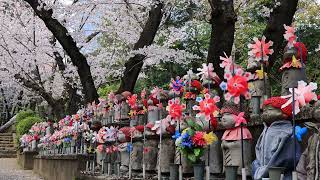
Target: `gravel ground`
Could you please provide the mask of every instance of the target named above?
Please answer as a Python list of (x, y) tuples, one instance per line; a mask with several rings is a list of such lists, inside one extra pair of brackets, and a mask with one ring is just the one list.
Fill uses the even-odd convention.
[(15, 158), (0, 158), (0, 180), (42, 180), (44, 179), (35, 174), (30, 170), (21, 170), (17, 163), (17, 159)]

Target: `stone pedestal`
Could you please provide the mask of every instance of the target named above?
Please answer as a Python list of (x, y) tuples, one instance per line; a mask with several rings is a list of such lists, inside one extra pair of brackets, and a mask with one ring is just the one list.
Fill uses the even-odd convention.
[[(209, 158), (210, 172), (212, 174), (217, 174), (222, 173), (223, 167), (223, 157), (221, 149), (221, 141), (219, 140), (210, 145), (210, 160)], [(204, 153), (205, 160), (206, 160), (205, 164), (207, 167), (208, 163), (208, 152), (209, 148), (208, 147)]]
[(135, 170), (142, 170), (142, 166), (143, 150), (143, 143), (141, 142), (135, 142), (133, 143), (132, 158), (132, 169)]
[[(229, 141), (223, 140), (221, 144), (221, 146), (223, 153), (223, 162), (224, 166), (237, 166), (239, 167), (238, 172), (239, 175), (241, 175), (241, 168), (242, 164), (241, 153), (241, 142), (240, 140), (234, 141)], [(251, 149), (252, 144), (250, 140), (243, 140), (244, 152), (244, 161), (247, 175), (251, 174), (251, 168), (252, 156)]]
[[(162, 149), (160, 154), (161, 158), (161, 172), (164, 173), (169, 173), (170, 171), (170, 163), (171, 165), (174, 161), (175, 151), (175, 144), (173, 140), (169, 139), (163, 139), (162, 142)], [(159, 166), (159, 163), (158, 164)]]
[(156, 170), (158, 158), (158, 141), (156, 140), (147, 140), (145, 144), (145, 149), (146, 149), (144, 153), (145, 155), (145, 160), (146, 170), (148, 171), (152, 171)]

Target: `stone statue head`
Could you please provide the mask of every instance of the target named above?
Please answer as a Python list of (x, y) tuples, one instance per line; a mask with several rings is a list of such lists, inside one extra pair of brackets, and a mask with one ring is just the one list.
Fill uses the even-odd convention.
[(230, 102), (226, 102), (222, 108), (220, 112), (222, 116), (220, 123), (221, 126), (227, 129), (230, 129), (235, 127), (235, 122), (234, 115), (239, 115), (240, 111), (240, 109), (239, 105)]
[(315, 120), (320, 121), (320, 101), (317, 101), (314, 105), (314, 107), (313, 116)]
[[(297, 87), (298, 83), (297, 82), (301, 80), (305, 81), (306, 83), (307, 79), (306, 74), (305, 65), (307, 58), (307, 50), (304, 44), (300, 42), (296, 42), (293, 47), (285, 47), (284, 51), (283, 60), (283, 66), (279, 69), (283, 72), (282, 75), (282, 86), (281, 95), (288, 95), (289, 93), (289, 88)], [(297, 62), (298, 63), (294, 65), (293, 60), (293, 56), (294, 56)]]
[(266, 100), (265, 101), (263, 107), (263, 112), (261, 116), (262, 120), (269, 125), (276, 121), (283, 120), (285, 120), (291, 117), (292, 111), (292, 106), (290, 105), (284, 108), (282, 108), (282, 105), (286, 103), (287, 101), (286, 99), (279, 97), (272, 97)]

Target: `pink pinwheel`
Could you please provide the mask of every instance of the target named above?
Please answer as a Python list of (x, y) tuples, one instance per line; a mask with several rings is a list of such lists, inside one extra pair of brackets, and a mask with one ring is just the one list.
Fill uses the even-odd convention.
[(170, 118), (166, 118), (155, 122), (154, 126), (150, 129), (157, 132), (156, 133), (156, 134), (160, 134), (160, 133), (164, 134), (166, 132), (166, 128), (169, 127), (170, 123)]
[(242, 112), (237, 115), (233, 115), (234, 117), (235, 123), (235, 127), (237, 127), (241, 125), (241, 123), (246, 124), (247, 124), (247, 122), (245, 118), (244, 117), (244, 112)]
[(225, 52), (224, 53), (225, 57), (220, 56), (220, 60), (223, 62), (220, 63), (220, 67), (225, 69), (225, 72), (231, 72), (236, 69), (240, 67), (240, 66), (234, 63), (231, 56), (229, 57), (227, 56)]
[(143, 89), (140, 94), (142, 100), (144, 100), (146, 96), (146, 91), (147, 90)]
[(156, 86), (156, 88), (155, 86), (151, 92), (151, 97), (156, 98), (154, 99), (159, 99), (160, 98), (160, 94), (163, 93), (163, 89)]
[(262, 57), (264, 61), (267, 61), (268, 59), (268, 55), (272, 55), (274, 51), (271, 49), (270, 48), (273, 44), (273, 42), (271, 41), (266, 42), (266, 39), (264, 35), (260, 41), (256, 36), (253, 40), (254, 40), (254, 43), (252, 44), (248, 44), (248, 48), (252, 49), (248, 52), (248, 55), (252, 57), (256, 60), (258, 61), (261, 60)]
[[(317, 96), (315, 92), (314, 92), (317, 88), (317, 84), (312, 82), (308, 83), (310, 84), (308, 86), (307, 83), (303, 81), (298, 81), (298, 87), (294, 89), (295, 97), (295, 103), (294, 101), (295, 109), (295, 114), (298, 114), (300, 111), (300, 107), (302, 107), (306, 105), (308, 103), (313, 100), (317, 100)], [(282, 98), (289, 98), (287, 102), (284, 104), (283, 104), (281, 108), (284, 108), (288, 106), (291, 106), (293, 101), (292, 93), (292, 89), (289, 89), (289, 90), (291, 94), (290, 94), (286, 96), (282, 96)]]
[(200, 72), (196, 74), (199, 75), (197, 76), (201, 75), (201, 80), (207, 80), (212, 79), (213, 81), (216, 77), (217, 79), (217, 75), (214, 71), (213, 73), (214, 70), (213, 65), (212, 63), (207, 64), (209, 65), (203, 64), (202, 63), (202, 68), (198, 68), (196, 69)]
[(225, 75), (225, 79), (227, 79), (227, 88), (228, 92), (225, 95), (225, 99), (229, 102), (232, 96), (234, 99), (234, 103), (238, 104), (240, 100), (240, 96), (243, 95), (246, 99), (250, 99), (251, 96), (250, 95), (248, 85), (248, 79), (249, 81), (252, 77), (252, 75), (250, 73), (246, 72), (244, 73), (242, 69), (240, 68), (236, 70), (236, 72), (235, 76), (233, 76), (229, 73), (226, 73)]
[(198, 105), (193, 106), (193, 110), (196, 110), (201, 111), (195, 116), (199, 117), (203, 115), (204, 115), (206, 120), (209, 121), (211, 119), (211, 115), (217, 113), (219, 110), (217, 106), (216, 107), (216, 103), (220, 101), (220, 97), (218, 96), (216, 96), (213, 98), (210, 97), (210, 94), (205, 94), (205, 99), (201, 99), (199, 102), (199, 106), (196, 106)]
[(166, 109), (169, 113), (170, 118), (172, 118), (174, 120), (181, 120), (182, 116), (182, 112), (186, 107), (186, 105), (184, 104), (180, 104), (180, 100), (181, 99), (177, 98), (173, 100), (169, 100), (168, 105), (166, 108)]
[(293, 26), (288, 26), (284, 24), (283, 27), (284, 25), (285, 31), (286, 29), (284, 36), (283, 34), (284, 38), (288, 41), (288, 46), (289, 48), (294, 47), (294, 45), (296, 42), (297, 36), (296, 38), (295, 31), (295, 30)]

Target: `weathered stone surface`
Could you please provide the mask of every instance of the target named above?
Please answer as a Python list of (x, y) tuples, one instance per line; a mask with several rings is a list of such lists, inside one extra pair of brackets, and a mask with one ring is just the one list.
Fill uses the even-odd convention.
[(22, 169), (28, 170), (32, 170), (33, 168), (33, 166), (34, 156), (38, 155), (38, 152), (34, 151), (24, 151), (26, 152), (18, 153), (17, 156), (18, 164), (20, 165)]
[(157, 163), (158, 157), (158, 141), (156, 140), (147, 140), (145, 144), (145, 150), (146, 148), (145, 155), (145, 161), (146, 169), (147, 171), (151, 171), (156, 170)]
[[(215, 174), (222, 173), (223, 168), (222, 164), (223, 162), (221, 146), (221, 141), (219, 140), (210, 145), (210, 157), (209, 161), (210, 169), (210, 173)], [(204, 153), (204, 156), (206, 161), (206, 165), (208, 165), (208, 149), (209, 151), (208, 147)]]
[(170, 171), (170, 163), (171, 165), (174, 161), (175, 151), (175, 145), (173, 140), (169, 139), (166, 139), (162, 140), (162, 149), (160, 154), (161, 158), (161, 172), (164, 173), (169, 173)]
[(135, 142), (133, 143), (132, 158), (132, 169), (135, 170), (142, 170), (142, 166), (143, 150), (143, 143), (141, 142)]
[[(237, 166), (239, 167), (238, 172), (239, 176), (241, 173), (242, 160), (241, 149), (241, 142), (240, 140), (236, 141), (229, 141), (223, 140), (221, 144), (221, 146), (223, 153), (223, 162), (224, 166)], [(244, 156), (244, 162), (246, 170), (247, 175), (251, 174), (251, 168), (252, 158), (251, 154), (252, 145), (250, 140), (243, 140)]]
[(39, 156), (35, 156), (34, 163), (34, 171), (43, 177), (47, 180), (67, 180), (74, 179), (79, 176), (80, 172), (85, 170), (85, 156), (81, 155), (65, 155), (45, 156), (41, 156), (37, 155)]

